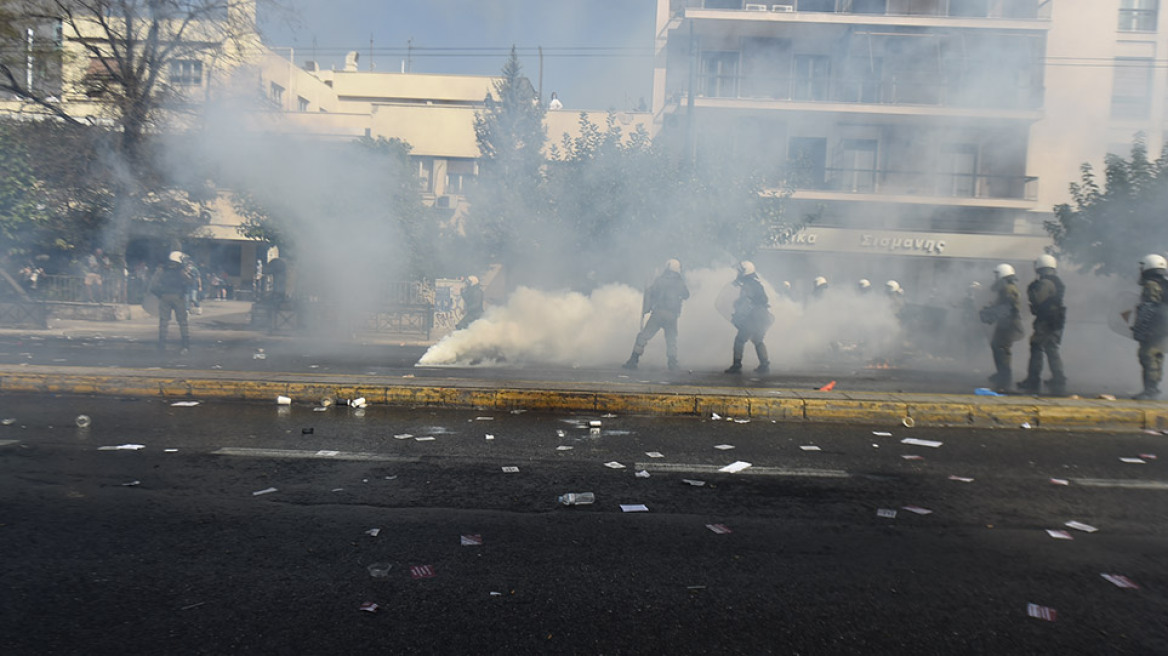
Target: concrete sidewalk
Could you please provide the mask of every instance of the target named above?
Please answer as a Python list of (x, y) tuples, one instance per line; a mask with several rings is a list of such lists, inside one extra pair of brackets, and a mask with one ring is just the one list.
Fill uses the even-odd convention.
[[(937, 426), (1087, 430), (1168, 429), (1168, 402), (1111, 401), (1098, 399), (854, 391), (819, 392), (806, 389), (743, 386), (706, 379), (694, 384), (658, 384), (625, 380), (518, 380), (523, 371), (501, 371), (505, 378), (415, 377), (401, 368), (402, 375), (197, 369), (163, 369), (153, 366), (77, 366), (30, 364), (0, 364), (0, 393), (75, 394), (174, 399), (211, 399), (274, 402), (277, 395), (291, 396), (296, 403), (317, 403), (324, 397), (343, 399), (364, 397), (372, 404), (509, 411), (524, 410), (658, 415), (721, 416), (726, 418), (802, 422), (832, 422), (886, 426)], [(207, 301), (202, 314), (190, 317), (194, 338), (232, 345), (240, 351), (279, 340), (294, 349), (312, 339), (293, 335), (271, 335), (248, 328), (250, 302)], [(3, 330), (0, 335), (39, 338), (50, 335), (68, 340), (87, 337), (150, 343), (157, 338), (157, 320), (134, 306), (129, 320), (113, 322), (61, 321), (47, 331)], [(408, 337), (381, 334), (368, 343), (404, 346)], [(177, 342), (177, 327), (171, 326), (171, 337)], [(427, 342), (414, 336), (414, 346)]]

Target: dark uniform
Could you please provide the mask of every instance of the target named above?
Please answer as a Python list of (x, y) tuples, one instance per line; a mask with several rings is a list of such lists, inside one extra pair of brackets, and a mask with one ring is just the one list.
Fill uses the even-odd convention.
[(464, 287), (460, 293), (464, 303), (465, 313), (462, 319), (457, 323), (455, 328), (459, 330), (467, 328), (470, 324), (482, 317), (484, 313), (484, 295), (483, 290), (480, 284), (476, 283)]
[(1164, 306), (1168, 292), (1168, 277), (1163, 269), (1150, 269), (1142, 272), (1140, 282), (1142, 289), (1133, 330), (1133, 336), (1139, 343), (1138, 355), (1143, 375), (1144, 391), (1134, 398), (1141, 399), (1155, 399), (1160, 395), (1159, 384), (1162, 378), (1165, 344), (1168, 333), (1166, 329), (1166, 314)]
[(769, 358), (764, 340), (765, 334), (772, 321), (772, 317), (769, 311), (769, 302), (765, 291), (756, 274), (752, 273), (747, 275), (740, 275), (734, 284), (741, 286), (739, 297), (735, 302), (732, 322), (738, 330), (733, 345), (733, 364), (724, 373), (740, 373), (745, 344), (748, 340), (754, 344), (759, 363), (755, 371), (759, 373), (769, 373)]
[(1036, 392), (1040, 389), (1044, 358), (1048, 361), (1052, 377), (1049, 382), (1050, 391), (1057, 395), (1065, 394), (1066, 379), (1059, 349), (1065, 325), (1066, 309), (1064, 303), (1065, 285), (1051, 268), (1040, 269), (1040, 277), (1028, 285), (1027, 292), (1030, 309), (1035, 318), (1030, 343), (1030, 354), (1027, 378), (1017, 384), (1020, 389)]
[(996, 281), (992, 289), (996, 294), (995, 302), (981, 311), (982, 322), (993, 324), (994, 328), (990, 341), (996, 372), (990, 378), (990, 382), (998, 389), (1007, 388), (1012, 382), (1011, 351), (1012, 344), (1024, 335), (1024, 329), (1021, 317), (1021, 296), (1016, 283), (1016, 276), (1008, 275)]
[(635, 369), (647, 344), (659, 331), (664, 330), (668, 368), (674, 370), (678, 368), (677, 353), (677, 325), (683, 302), (689, 298), (690, 293), (681, 273), (667, 268), (651, 285), (644, 295), (642, 314), (649, 313), (649, 317), (641, 331), (637, 335), (632, 353), (624, 368)]
[(159, 322), (159, 333), (158, 350), (165, 349), (169, 322), (172, 311), (180, 329), (181, 348), (185, 351), (189, 349), (189, 333), (186, 297), (192, 285), (192, 281), (186, 267), (180, 262), (168, 261), (157, 272), (149, 287), (149, 291), (159, 298), (158, 308)]

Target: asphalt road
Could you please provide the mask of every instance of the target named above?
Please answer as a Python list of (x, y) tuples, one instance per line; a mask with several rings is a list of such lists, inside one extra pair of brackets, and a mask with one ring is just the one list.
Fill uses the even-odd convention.
[[(0, 398), (0, 453), (0, 547), (5, 594), (0, 595), (0, 654), (314, 653), (847, 654), (1168, 653), (1168, 482), (1166, 436), (819, 426), (686, 418), (664, 419), (331, 408), (212, 404), (183, 407), (160, 401), (11, 397)], [(596, 493), (592, 506), (562, 507), (555, 496), (568, 491)], [(1028, 617), (1028, 603), (1055, 609), (1055, 622)], [(366, 569), (378, 561), (393, 564), (385, 579), (373, 579)], [(1100, 574), (1127, 576), (1139, 589), (1120, 589)], [(737, 460), (753, 464), (738, 475), (716, 470)], [(1091, 525), (1096, 533), (1067, 528), (1068, 520)], [(648, 512), (622, 512), (621, 504), (644, 504)], [(74, 425), (80, 412), (93, 418), (88, 429)], [(462, 536), (480, 536), (481, 546), (462, 546)], [(1046, 530), (1065, 530), (1072, 540), (1052, 538)], [(904, 438), (937, 441), (940, 445), (902, 443)]]

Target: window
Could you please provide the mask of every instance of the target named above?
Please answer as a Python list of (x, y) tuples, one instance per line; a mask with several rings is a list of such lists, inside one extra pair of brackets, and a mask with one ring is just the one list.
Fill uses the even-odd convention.
[(874, 192), (876, 185), (877, 141), (873, 139), (845, 139), (842, 143), (842, 152), (838, 158), (837, 169), (843, 190), (853, 192)]
[(1134, 31), (1143, 32), (1153, 32), (1157, 30), (1159, 0), (1121, 0), (1119, 12), (1118, 30), (1128, 32)]
[(966, 143), (955, 143), (944, 145), (941, 150), (939, 172), (940, 194), (958, 197), (972, 197), (976, 195), (977, 185), (978, 149), (976, 144)]
[(705, 96), (715, 98), (732, 98), (737, 96), (737, 69), (740, 53), (731, 51), (710, 51), (702, 53), (702, 66), (703, 78), (702, 91)]
[(175, 60), (170, 63), (170, 71), (169, 78), (171, 83), (175, 85), (190, 86), (201, 86), (203, 73), (202, 68), (202, 62), (194, 60)]
[(794, 87), (793, 100), (827, 100), (830, 81), (830, 58), (822, 55), (796, 55), (794, 61), (795, 70), (794, 75)]
[(302, 96), (298, 96), (298, 111), (303, 112), (309, 111), (310, 101)]
[(269, 90), (269, 99), (274, 103), (281, 106), (283, 105), (283, 100), (285, 88), (275, 82), (271, 82)]
[(1153, 59), (1135, 58), (1117, 58), (1115, 62), (1113, 91), (1111, 101), (1111, 114), (1112, 118), (1131, 119), (1146, 118), (1150, 111), (1153, 64)]
[(788, 166), (792, 174), (796, 188), (821, 189), (825, 187), (825, 175), (827, 152), (827, 138), (803, 137), (794, 137), (789, 140), (788, 149)]
[(415, 159), (417, 166), (417, 173), (420, 191), (423, 193), (430, 193), (433, 189), (432, 182), (434, 162), (432, 157), (420, 157)]
[(445, 189), (445, 193), (453, 195), (460, 195), (465, 194), (470, 182), (474, 178), (475, 160), (458, 160), (452, 159), (447, 161), (447, 171)]

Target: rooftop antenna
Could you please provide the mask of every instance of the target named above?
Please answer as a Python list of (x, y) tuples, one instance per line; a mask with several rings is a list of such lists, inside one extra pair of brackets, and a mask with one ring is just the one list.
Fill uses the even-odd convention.
[(374, 40), (372, 32), (370, 37), (369, 60), (369, 70), (371, 71), (375, 70), (375, 66), (373, 58)]
[(412, 64), (412, 36), (407, 41), (407, 47), (406, 72), (411, 72)]

